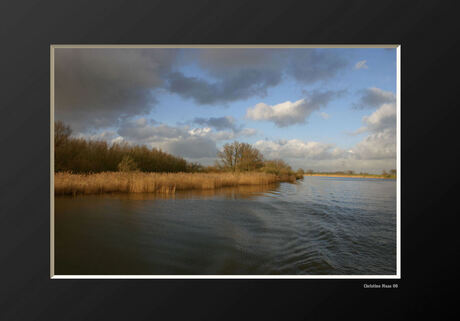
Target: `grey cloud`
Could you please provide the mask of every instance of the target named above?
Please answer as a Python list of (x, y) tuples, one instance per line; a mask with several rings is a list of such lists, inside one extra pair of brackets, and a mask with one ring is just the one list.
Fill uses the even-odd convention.
[(292, 75), (297, 80), (306, 84), (310, 84), (315, 82), (329, 79), (335, 76), (342, 69), (347, 66), (348, 62), (334, 51), (325, 49), (321, 50), (317, 49), (293, 49), (290, 53), (290, 59), (288, 67), (288, 73)]
[(351, 134), (359, 134), (365, 132), (377, 133), (388, 128), (392, 129), (394, 132), (396, 129), (396, 124), (397, 118), (396, 106), (393, 102), (393, 104), (383, 104), (375, 111), (371, 115), (363, 117), (363, 123), (366, 125)]
[(234, 131), (239, 131), (241, 128), (241, 126), (237, 126), (236, 121), (233, 117), (229, 116), (223, 116), (225, 117), (220, 117), (200, 118), (198, 117), (193, 120), (193, 122), (200, 125), (204, 125), (212, 127), (218, 130), (230, 129)]
[(191, 136), (179, 140), (167, 142), (162, 145), (164, 150), (175, 155), (183, 157), (192, 158), (215, 157), (217, 153), (216, 143), (212, 140), (208, 138), (204, 137)]
[(164, 75), (170, 70), (176, 51), (167, 49), (91, 49), (81, 48), (77, 49), (57, 48), (55, 52), (55, 110), (56, 118), (68, 123), (78, 132), (92, 127), (102, 128), (116, 125), (119, 119), (149, 112), (156, 101), (152, 95), (151, 90), (162, 86)]
[(305, 84), (310, 84), (333, 77), (348, 64), (345, 59), (333, 51), (314, 49), (264, 49), (255, 48), (251, 49), (197, 49), (185, 54), (182, 50), (183, 61), (195, 62), (215, 80), (211, 81), (200, 78), (187, 76), (180, 72), (170, 73), (168, 81), (168, 90), (185, 98), (192, 99), (198, 103), (207, 105), (222, 104), (255, 96), (265, 96), (268, 89), (280, 83), (284, 75), (288, 75)]
[(145, 119), (141, 118), (136, 120), (129, 120), (122, 122), (117, 132), (121, 136), (127, 139), (138, 143), (155, 141), (159, 140), (161, 141), (165, 139), (177, 138), (183, 136), (188, 136), (186, 128), (177, 127), (173, 127), (163, 124), (158, 124), (155, 122), (150, 122)]
[(287, 51), (284, 49), (247, 48), (246, 48), (228, 48), (224, 49), (199, 49), (190, 52), (190, 56), (198, 63), (201, 68), (210, 74), (218, 77), (227, 76), (230, 74), (236, 74), (246, 69), (265, 70), (270, 70), (276, 72), (280, 72), (287, 57)]
[(338, 91), (330, 90), (322, 91), (314, 90), (316, 91), (312, 91), (309, 97), (310, 104), (317, 107), (318, 108), (325, 107), (331, 101), (340, 97), (344, 96), (347, 92), (347, 90), (336, 90)]
[(353, 104), (354, 109), (374, 108), (386, 103), (394, 103), (396, 99), (395, 94), (389, 91), (385, 91), (379, 88), (371, 87), (373, 88), (368, 88), (360, 91), (361, 96), (358, 102)]
[(212, 138), (204, 135), (195, 135), (187, 126), (179, 127), (174, 127), (163, 124), (159, 124), (155, 122), (150, 122), (142, 118), (140, 119), (123, 121), (117, 133), (126, 141), (137, 144), (146, 144), (151, 147), (160, 148), (165, 151), (173, 154), (177, 156), (192, 158), (211, 157), (215, 157), (217, 152), (216, 143)]
[(346, 66), (348, 62), (334, 50), (326, 49), (305, 48), (285, 49), (263, 48), (251, 48), (239, 49), (213, 49), (199, 50), (194, 52), (194, 57), (201, 67), (212, 75), (225, 76), (229, 74), (234, 74), (246, 69), (254, 69), (287, 74), (304, 83), (309, 84), (334, 77), (338, 72)]
[[(333, 77), (343, 66), (344, 62), (336, 53), (325, 50), (307, 49), (137, 49), (80, 48), (76, 49), (58, 48), (55, 52), (55, 118), (66, 122), (77, 132), (83, 132), (93, 129), (116, 127), (126, 119), (149, 113), (156, 103), (155, 90), (166, 90), (205, 105), (223, 104), (256, 96), (263, 97), (267, 94), (267, 90), (279, 84), (284, 76), (291, 76), (304, 83), (311, 83)], [(207, 74), (202, 78), (189, 76), (180, 71), (181, 66), (195, 64)]]
[(214, 82), (210, 82), (200, 78), (194, 77), (189, 77), (180, 72), (169, 73), (167, 89), (171, 92), (178, 94), (185, 98), (192, 99), (200, 104), (207, 105), (223, 104), (242, 99), (246, 99), (253, 96), (265, 96), (268, 88), (277, 85), (281, 80), (281, 73), (274, 71), (266, 70), (246, 69), (228, 77), (224, 77)]

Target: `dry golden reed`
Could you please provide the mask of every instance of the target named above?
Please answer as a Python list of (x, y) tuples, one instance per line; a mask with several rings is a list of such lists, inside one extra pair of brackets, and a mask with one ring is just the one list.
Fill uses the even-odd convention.
[(174, 193), (179, 190), (202, 189), (202, 190), (243, 185), (266, 185), (275, 183), (281, 181), (295, 181), (295, 177), (287, 177), (281, 178), (273, 174), (253, 172), (245, 173), (156, 173), (134, 172), (107, 172), (91, 174), (75, 174), (60, 172), (55, 174), (54, 183), (56, 195), (96, 194), (116, 192), (135, 193)]

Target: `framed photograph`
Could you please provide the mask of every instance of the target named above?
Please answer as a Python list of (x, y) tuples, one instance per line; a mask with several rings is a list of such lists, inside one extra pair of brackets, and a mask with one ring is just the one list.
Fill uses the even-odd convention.
[(276, 320), (334, 320), (382, 317), (389, 320), (421, 316), (436, 319), (455, 304), (448, 290), (458, 268), (455, 258), (456, 213), (458, 156), (453, 139), (456, 127), (457, 81), (447, 80), (446, 74), (454, 74), (458, 63), (457, 12), (452, 4), (423, 1), (409, 4), (398, 1), (296, 1), (276, 2), (170, 1), (16, 2), (5, 0), (1, 5), (2, 74), (0, 204), (0, 320)]
[(196, 45), (51, 45), (51, 190), (51, 278), (328, 278), (399, 279), (401, 266), (400, 245), (400, 45)]

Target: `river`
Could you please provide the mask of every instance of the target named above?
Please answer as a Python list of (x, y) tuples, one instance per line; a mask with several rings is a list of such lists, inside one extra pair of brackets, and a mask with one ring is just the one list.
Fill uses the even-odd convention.
[(102, 275), (106, 274), (127, 275), (356, 275), (394, 275), (396, 271), (396, 181), (386, 179), (340, 178), (307, 176), (295, 184), (283, 183), (271, 186), (250, 186), (218, 190), (178, 192), (174, 195), (136, 194), (119, 194), (55, 197), (55, 273), (59, 275)]

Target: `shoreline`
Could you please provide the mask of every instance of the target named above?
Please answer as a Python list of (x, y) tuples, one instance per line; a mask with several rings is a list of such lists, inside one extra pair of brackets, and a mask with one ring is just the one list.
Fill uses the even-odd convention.
[(234, 173), (157, 173), (135, 172), (107, 172), (88, 174), (75, 174), (64, 172), (59, 172), (54, 174), (54, 195), (82, 195), (113, 193), (150, 193), (173, 194), (177, 191), (194, 190), (212, 190), (224, 187), (231, 187), (265, 185), (282, 182), (290, 182), (292, 183), (296, 181), (296, 175), (287, 175), (279, 176), (272, 174), (256, 172)]
[(304, 174), (304, 176), (313, 176), (328, 177), (347, 178), (366, 178), (385, 179), (395, 179), (397, 178), (392, 176), (388, 177), (385, 177), (381, 175), (371, 175), (373, 174), (367, 175), (363, 175), (355, 174), (357, 175), (337, 174)]

